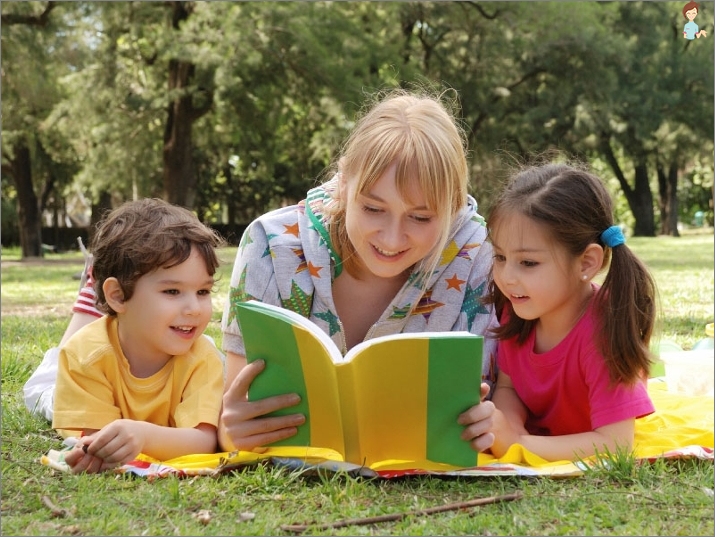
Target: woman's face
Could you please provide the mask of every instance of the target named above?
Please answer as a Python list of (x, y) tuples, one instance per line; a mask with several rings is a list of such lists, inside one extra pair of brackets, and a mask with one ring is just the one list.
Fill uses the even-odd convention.
[(443, 218), (427, 208), (423, 193), (416, 180), (409, 190), (409, 199), (402, 198), (396, 184), (396, 165), (392, 164), (370, 190), (355, 196), (356, 181), (348, 181), (343, 185), (346, 202), (346, 229), (348, 236), (367, 271), (375, 276), (386, 278), (399, 276), (430, 253), (437, 243), (444, 223)]

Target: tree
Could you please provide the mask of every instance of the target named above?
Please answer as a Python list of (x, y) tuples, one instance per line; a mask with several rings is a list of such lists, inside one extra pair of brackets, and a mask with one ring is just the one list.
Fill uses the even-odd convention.
[(204, 45), (196, 53), (208, 67), (215, 70), (215, 90), (214, 111), (197, 122), (197, 142), (203, 169), (213, 167), (216, 183), (213, 190), (206, 190), (203, 199), (225, 203), (229, 224), (244, 223), (269, 209), (301, 199), (330, 163), (368, 89), (397, 84), (391, 65), (399, 58), (394, 40), (386, 37), (384, 18), (400, 6), (356, 3), (201, 3), (183, 29)]
[[(677, 187), (679, 172), (694, 155), (712, 151), (713, 113), (713, 47), (700, 47), (696, 53), (682, 37), (682, 14), (670, 5), (658, 3), (615, 4), (618, 16), (612, 24), (612, 42), (617, 43), (620, 53), (609, 66), (612, 74), (603, 99), (591, 99), (584, 108), (584, 126), (598, 133), (596, 152), (608, 162), (619, 182), (635, 218), (634, 235), (653, 236), (657, 229), (654, 211), (653, 185), (657, 185), (662, 232), (677, 235), (678, 196)], [(627, 180), (626, 173), (633, 174), (633, 181)], [(648, 31), (633, 30), (646, 27)], [(653, 169), (657, 179), (652, 179)]]
[[(163, 178), (166, 199), (171, 203), (193, 208), (195, 200), (197, 181), (197, 171), (193, 156), (192, 128), (195, 122), (210, 110), (213, 99), (213, 90), (205, 85), (196, 85), (196, 73), (197, 67), (193, 60), (176, 56), (168, 59), (168, 97), (167, 114), (164, 133), (163, 160), (164, 165)], [(194, 2), (173, 1), (168, 3), (171, 9), (171, 29), (177, 33), (181, 30), (181, 26), (194, 10)], [(208, 76), (204, 80), (210, 80)]]
[(5, 28), (2, 34), (3, 60), (2, 74), (3, 82), (3, 95), (2, 106), (3, 124), (2, 175), (12, 179), (16, 194), (22, 258), (42, 256), (41, 213), (53, 191), (58, 187), (59, 180), (67, 180), (59, 173), (61, 162), (51, 162), (51, 152), (60, 153), (61, 149), (49, 147), (47, 143), (64, 144), (60, 137), (53, 137), (42, 125), (52, 106), (60, 97), (52, 83), (56, 74), (64, 68), (63, 63), (52, 61), (52, 54), (67, 52), (52, 23), (51, 13), (59, 4), (55, 2), (48, 2), (42, 5), (21, 3), (2, 3), (2, 23)]
[[(194, 209), (203, 219), (240, 226), (262, 212), (301, 199), (331, 163), (356, 114), (374, 90), (421, 85), (455, 89), (459, 97), (473, 173), (473, 186), (483, 207), (502, 172), (505, 153), (521, 160), (556, 147), (568, 156), (608, 163), (604, 177), (618, 187), (634, 216), (634, 234), (653, 235), (660, 215), (661, 231), (677, 229), (678, 201), (700, 199), (683, 191), (713, 184), (707, 171), (712, 158), (712, 49), (682, 40), (680, 13), (669, 4), (598, 2), (563, 3), (487, 2), (75, 2), (43, 15), (47, 3), (3, 3), (4, 20), (17, 21), (4, 33), (3, 168), (20, 175), (23, 140), (29, 151), (34, 191), (41, 206), (45, 183), (59, 196), (69, 176), (100, 206), (139, 196), (158, 196)], [(18, 22), (29, 20), (54, 24), (53, 35), (34, 36), (43, 26)], [(25, 73), (30, 58), (39, 66)]]

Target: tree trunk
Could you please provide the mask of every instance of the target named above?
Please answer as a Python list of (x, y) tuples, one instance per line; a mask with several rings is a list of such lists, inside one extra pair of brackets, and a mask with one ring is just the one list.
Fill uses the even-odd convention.
[(25, 140), (21, 140), (14, 145), (14, 156), (11, 162), (11, 171), (17, 192), (19, 229), (22, 259), (34, 257), (42, 257), (41, 218), (39, 207), (39, 201), (33, 187), (30, 151)]
[[(91, 210), (90, 223), (88, 229), (88, 243), (92, 240), (94, 232), (99, 222), (104, 216), (109, 211), (112, 209), (111, 194), (108, 190), (104, 190), (99, 193), (99, 197), (97, 202), (92, 204)], [(84, 245), (89, 248), (89, 244)]]
[(632, 198), (629, 202), (635, 221), (633, 233), (634, 236), (655, 236), (655, 224), (652, 193), (649, 185), (647, 165), (643, 163), (635, 165), (635, 185), (632, 194)]
[[(168, 89), (172, 99), (167, 108), (167, 120), (164, 135), (163, 160), (163, 182), (166, 200), (171, 203), (190, 208), (194, 208), (198, 180), (197, 171), (193, 156), (192, 124), (210, 109), (212, 102), (212, 93), (204, 91), (205, 102), (199, 107), (194, 107), (193, 96), (189, 88), (193, 82), (195, 67), (193, 63), (172, 58), (169, 62), (169, 72)], [(177, 1), (171, 2), (172, 12), (172, 26), (177, 32), (180, 28), (180, 23), (188, 18), (193, 8), (191, 3)]]
[[(165, 195), (167, 200), (171, 203), (193, 208), (196, 193), (197, 175), (192, 153), (193, 149), (192, 138), (192, 101), (190, 93), (176, 97), (169, 104), (167, 112), (167, 120), (164, 138), (163, 158), (164, 166), (163, 174)], [(170, 93), (188, 86), (193, 75), (194, 65), (172, 59), (169, 63), (169, 89)]]
[(657, 164), (658, 191), (658, 206), (660, 213), (660, 235), (667, 235), (668, 233), (667, 229), (668, 217), (667, 190), (667, 179), (665, 171), (661, 164)]
[(657, 170), (658, 177), (659, 205), (661, 216), (661, 223), (660, 230), (661, 234), (679, 237), (678, 222), (678, 217), (679, 209), (677, 195), (678, 168), (676, 163), (672, 162), (668, 168), (667, 174), (662, 165), (658, 165)]
[(677, 194), (678, 172), (678, 167), (675, 161), (670, 164), (667, 178), (668, 232), (671, 236), (678, 237), (680, 236), (678, 228), (678, 224), (679, 206)]
[(234, 175), (231, 165), (227, 163), (223, 167), (223, 172), (226, 179), (226, 193), (225, 202), (227, 210), (227, 225), (226, 238), (237, 243), (240, 241), (242, 232), (239, 229), (239, 222), (240, 188), (237, 179)]
[(610, 134), (603, 132), (601, 136), (600, 149), (619, 182), (635, 220), (633, 236), (655, 236), (653, 198), (648, 179), (647, 165), (643, 162), (635, 165), (635, 182), (632, 188), (627, 180), (610, 144)]

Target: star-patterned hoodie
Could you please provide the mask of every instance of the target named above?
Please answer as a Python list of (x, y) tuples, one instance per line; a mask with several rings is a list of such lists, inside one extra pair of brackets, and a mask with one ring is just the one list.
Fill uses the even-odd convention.
[[(306, 199), (295, 205), (271, 211), (253, 221), (246, 230), (239, 245), (231, 278), (229, 294), (222, 319), (223, 351), (245, 354), (243, 339), (237, 320), (237, 303), (254, 299), (292, 310), (311, 320), (328, 334), (345, 355), (346, 347), (343, 329), (337, 315), (332, 292), (332, 281), (342, 271), (341, 260), (332, 247), (327, 229), (329, 221), (324, 209), (334, 202), (332, 194), (338, 187), (335, 179), (309, 191)], [(492, 261), (492, 247), (486, 240), (485, 220), (477, 213), (477, 202), (469, 195), (467, 204), (456, 217), (439, 265), (429, 278), (429, 282), (424, 293), (420, 266), (415, 266), (410, 277), (366, 335), (366, 339), (403, 332), (452, 331), (463, 330), (484, 336), (483, 380), (492, 385), (496, 377), (496, 340), (488, 336), (488, 329), (498, 325), (492, 307), (482, 306), (481, 299), (485, 293)]]

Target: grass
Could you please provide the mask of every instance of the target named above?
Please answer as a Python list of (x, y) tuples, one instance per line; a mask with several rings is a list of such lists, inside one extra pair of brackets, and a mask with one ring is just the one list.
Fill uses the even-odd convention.
[[(522, 492), (521, 500), (425, 516), (407, 516), (398, 521), (326, 530), (308, 530), (315, 535), (713, 535), (713, 465), (711, 461), (661, 459), (651, 464), (639, 464), (626, 453), (611, 453), (612, 462), (594, 467), (581, 477), (564, 479), (500, 477), (478, 478), (445, 478), (417, 476), (392, 480), (367, 480), (340, 474), (309, 475), (271, 466), (254, 466), (215, 478), (145, 480), (111, 475), (76, 476), (54, 472), (38, 463), (39, 455), (51, 448), (58, 448), (61, 442), (48, 423), (27, 413), (22, 400), (22, 385), (39, 362), (45, 349), (57, 343), (62, 335), (79, 282), (71, 278), (83, 267), (80, 253), (48, 254), (44, 263), (19, 263), (19, 251), (2, 249), (2, 505), (2, 535), (274, 535), (289, 534), (280, 527), (285, 524), (336, 522), (345, 519), (401, 513), (482, 497)], [(660, 288), (662, 312), (662, 335), (687, 349), (704, 336), (705, 325), (713, 320), (713, 230), (681, 237), (633, 238), (627, 242), (652, 270)], [(207, 332), (220, 342), (220, 318), (235, 248), (223, 250), (224, 264), (217, 289), (213, 320)]]

